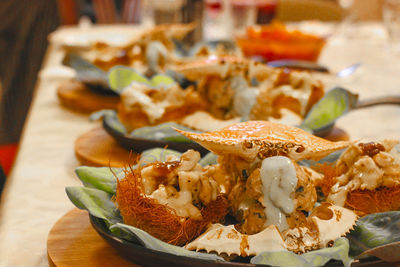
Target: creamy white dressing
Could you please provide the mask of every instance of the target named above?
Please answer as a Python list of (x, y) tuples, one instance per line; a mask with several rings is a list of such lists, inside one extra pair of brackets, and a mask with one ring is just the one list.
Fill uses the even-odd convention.
[(234, 111), (244, 119), (248, 119), (248, 118), (253, 107), (256, 102), (259, 91), (258, 89), (249, 87), (244, 90), (235, 93), (234, 97), (233, 106)]
[(272, 225), (276, 225), (280, 231), (287, 229), (288, 225), (286, 220), (286, 216), (293, 212), (295, 207), (295, 202), (293, 198), (293, 193), (297, 185), (298, 180), (296, 174), (296, 170), (294, 164), (289, 158), (280, 156), (266, 158), (262, 162), (260, 173), (263, 187), (262, 188), (264, 197), (263, 199), (265, 210), (266, 219), (265, 226)]
[(260, 91), (256, 88), (249, 87), (247, 80), (242, 76), (235, 76), (231, 78), (230, 85), (235, 92), (233, 100), (233, 110), (244, 119), (247, 119), (249, 115), (252, 108), (256, 102), (257, 97)]
[(148, 44), (146, 50), (146, 59), (149, 69), (156, 71), (159, 63), (160, 59), (167, 59), (168, 55), (168, 51), (164, 45), (159, 41), (153, 41)]

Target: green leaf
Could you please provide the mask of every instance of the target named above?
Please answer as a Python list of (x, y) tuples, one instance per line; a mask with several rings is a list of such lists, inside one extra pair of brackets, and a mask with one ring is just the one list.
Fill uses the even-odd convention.
[(203, 166), (211, 165), (216, 164), (217, 164), (217, 158), (218, 156), (211, 152), (210, 152), (205, 155), (205, 156), (200, 159), (199, 164)]
[(169, 253), (180, 256), (192, 257), (194, 258), (208, 260), (217, 260), (224, 261), (222, 258), (213, 254), (202, 253), (190, 251), (178, 246), (171, 245), (160, 240), (150, 235), (144, 231), (129, 225), (118, 223), (111, 226), (110, 229), (113, 233), (122, 236), (126, 239), (140, 240), (145, 247), (155, 250)]
[(299, 255), (292, 252), (287, 251), (275, 252), (263, 252), (256, 256), (251, 259), (251, 263), (256, 264), (262, 264), (274, 266), (294, 266), (321, 266), (325, 265), (328, 261), (333, 260), (340, 260), (346, 267), (351, 265), (353, 259), (348, 256), (349, 248), (349, 242), (346, 238), (342, 237), (342, 238), (337, 239), (332, 247), (316, 250)]
[[(106, 124), (113, 129), (123, 135), (127, 133), (127, 131), (125, 127), (121, 122), (118, 117), (116, 111), (112, 110), (105, 110), (97, 112), (91, 115), (94, 117), (96, 114), (96, 117), (99, 116), (103, 116), (103, 118)], [(98, 112), (99, 114), (98, 116), (97, 114)]]
[(172, 155), (180, 159), (181, 153), (170, 149), (159, 148), (155, 148), (153, 149), (146, 150), (142, 152), (139, 164), (143, 164), (150, 163), (158, 161), (166, 161), (166, 158), (170, 155)]
[(109, 88), (108, 81), (108, 77), (107, 73), (93, 64), (88, 61), (84, 59), (81, 56), (71, 53), (67, 54), (63, 62), (66, 65), (73, 68), (76, 71), (78, 80), (79, 80), (86, 84), (97, 86), (101, 86), (105, 88)]
[(308, 113), (300, 126), (301, 128), (314, 131), (325, 127), (335, 122), (338, 118), (342, 116), (355, 107), (357, 103), (358, 97), (357, 95), (353, 94), (347, 90), (342, 88), (334, 88), (325, 94), (323, 98), (318, 101)]
[(111, 199), (112, 198), (112, 194), (96, 189), (84, 187), (66, 187), (66, 192), (68, 196), (71, 201), (77, 208), (82, 209), (88, 210), (92, 215), (105, 220), (110, 224), (122, 222), (122, 219), (117, 208)]
[(170, 86), (176, 83), (175, 82), (173, 78), (167, 75), (158, 74), (153, 76), (150, 82), (152, 87), (169, 86)]
[(132, 136), (153, 140), (160, 140), (178, 142), (183, 142), (187, 143), (192, 141), (188, 139), (176, 131), (175, 132), (174, 128), (186, 131), (194, 131), (187, 127), (172, 122), (163, 123), (155, 126), (149, 126), (136, 129), (129, 134)]
[(123, 169), (119, 168), (114, 168), (110, 169), (109, 167), (94, 167), (80, 166), (75, 171), (77, 175), (82, 182), (86, 187), (93, 188), (101, 190), (110, 194), (115, 194), (116, 188), (116, 179), (115, 174), (121, 180), (124, 176)]
[(114, 92), (120, 93), (128, 86), (135, 82), (145, 84), (152, 88), (158, 88), (163, 85), (167, 87), (176, 83), (170, 76), (164, 75), (156, 75), (150, 80), (144, 76), (140, 74), (133, 69), (128, 67), (120, 66), (116, 66), (111, 69), (108, 74), (108, 79), (109, 85)]
[[(357, 256), (363, 253), (368, 255), (368, 251), (374, 248), (392, 243), (400, 241), (400, 211), (388, 211), (390, 212), (377, 213), (368, 215), (359, 219), (356, 226), (354, 230), (350, 232), (347, 236), (349, 238), (351, 246), (350, 255)], [(397, 255), (399, 262), (400, 260), (400, 255)]]

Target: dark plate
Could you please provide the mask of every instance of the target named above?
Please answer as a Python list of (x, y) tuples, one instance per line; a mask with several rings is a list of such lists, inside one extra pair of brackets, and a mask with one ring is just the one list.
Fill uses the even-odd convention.
[(204, 157), (209, 151), (200, 145), (194, 142), (179, 142), (156, 140), (146, 139), (132, 136), (125, 134), (119, 132), (110, 126), (107, 122), (107, 120), (103, 119), (103, 126), (106, 131), (119, 143), (126, 148), (132, 150), (136, 152), (142, 152), (142, 151), (156, 147), (167, 148), (175, 150), (181, 152), (185, 152), (189, 149), (197, 150)]
[[(143, 266), (185, 266), (198, 267), (209, 266), (222, 267), (226, 266), (241, 267), (250, 267), (261, 266), (265, 267), (267, 265), (257, 265), (249, 263), (235, 262), (227, 262), (199, 259), (190, 257), (180, 256), (143, 247), (142, 245), (136, 243), (130, 242), (115, 236), (110, 232), (106, 225), (104, 220), (93, 216), (89, 214), (90, 221), (93, 227), (101, 237), (113, 247), (116, 249), (120, 256), (121, 256), (136, 264)], [(384, 267), (395, 266), (394, 263), (388, 263), (374, 257), (370, 257), (354, 263), (353, 262), (352, 267), (377, 266)], [(341, 262), (335, 261), (331, 261), (325, 266), (331, 266), (333, 267), (342, 266)]]
[(102, 219), (93, 216), (89, 214), (91, 224), (101, 237), (117, 250), (120, 255), (125, 258), (136, 264), (143, 266), (189, 266), (193, 267), (214, 266), (218, 267), (223, 266), (232, 266), (243, 267), (258, 266), (256, 265), (247, 263), (229, 262), (225, 262), (192, 258), (191, 257), (179, 256), (169, 253), (162, 252), (147, 248), (135, 243), (126, 241), (113, 235), (108, 229), (105, 223)]

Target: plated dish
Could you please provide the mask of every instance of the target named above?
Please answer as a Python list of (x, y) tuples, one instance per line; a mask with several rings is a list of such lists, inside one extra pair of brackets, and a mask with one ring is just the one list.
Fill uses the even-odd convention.
[[(243, 57), (240, 52), (230, 43), (223, 42), (198, 44), (190, 48), (185, 48), (180, 40), (193, 29), (193, 25), (172, 24), (158, 26), (144, 33), (122, 46), (112, 46), (101, 42), (95, 43), (88, 49), (75, 50), (66, 57), (65, 63), (77, 70), (78, 78), (86, 87), (103, 93), (109, 91), (120, 97), (114, 120), (118, 120), (118, 128), (105, 117), (103, 123), (107, 131), (127, 148), (139, 152), (154, 145), (165, 147), (177, 148), (181, 151), (194, 146), (189, 140), (168, 135), (172, 129), (165, 130), (167, 125), (203, 132), (216, 130), (237, 122), (251, 120), (264, 120), (300, 126), (309, 131), (314, 130), (307, 125), (303, 125), (304, 120), (318, 101), (322, 99), (326, 93), (323, 83), (309, 72), (282, 68), (275, 68)], [(149, 135), (139, 135), (144, 131)], [(136, 146), (145, 142), (149, 144)]]
[[(314, 136), (294, 127), (263, 121), (251, 121), (232, 125), (217, 131), (205, 133), (178, 131), (218, 155), (217, 161), (209, 156), (202, 160), (198, 152), (190, 150), (182, 154), (162, 149), (145, 152), (138, 165), (125, 169), (92, 168), (82, 167), (76, 171), (86, 187), (67, 188), (67, 194), (77, 207), (88, 209), (91, 214), (105, 220), (112, 234), (129, 241), (141, 244), (148, 248), (179, 255), (215, 261), (249, 261), (254, 264), (278, 265), (308, 263), (322, 265), (333, 259), (340, 260), (347, 266), (357, 257), (377, 246), (391, 244), (400, 237), (396, 224), (399, 215), (394, 206), (383, 205), (379, 202), (371, 203), (380, 210), (366, 210), (349, 204), (348, 199), (358, 190), (371, 190), (364, 195), (384, 190), (394, 192), (399, 180), (400, 160), (397, 141), (386, 141), (370, 143), (332, 142)], [(318, 160), (342, 148), (347, 150), (330, 165), (305, 165), (304, 160)], [(90, 199), (97, 199), (95, 205)], [(370, 241), (371, 236), (375, 237), (374, 242)], [(382, 218), (386, 218), (386, 223), (382, 223)]]

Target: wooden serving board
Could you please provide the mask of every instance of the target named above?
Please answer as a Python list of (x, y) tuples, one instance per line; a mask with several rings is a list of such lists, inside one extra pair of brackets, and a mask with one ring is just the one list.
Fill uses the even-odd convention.
[(49, 266), (54, 267), (79, 267), (83, 266), (88, 267), (114, 266), (125, 267), (139, 267), (119, 256), (116, 250), (100, 237), (91, 225), (87, 211), (77, 209), (73, 209), (58, 220), (49, 233), (47, 241), (47, 250)]
[(338, 127), (334, 127), (330, 133), (326, 136), (323, 138), (325, 139), (336, 142), (337, 141), (349, 141), (350, 139), (350, 137), (347, 132)]
[(89, 113), (104, 109), (116, 109), (119, 102), (119, 96), (113, 95), (106, 95), (92, 91), (86, 86), (80, 82), (75, 80), (70, 80), (64, 82), (58, 87), (57, 92), (58, 97), (62, 105), (74, 111)]
[(126, 167), (130, 165), (135, 164), (134, 160), (136, 154), (127, 150), (119, 144), (104, 130), (102, 126), (98, 126), (93, 129), (81, 135), (75, 142), (75, 154), (82, 165), (101, 167), (101, 166), (122, 167)]

